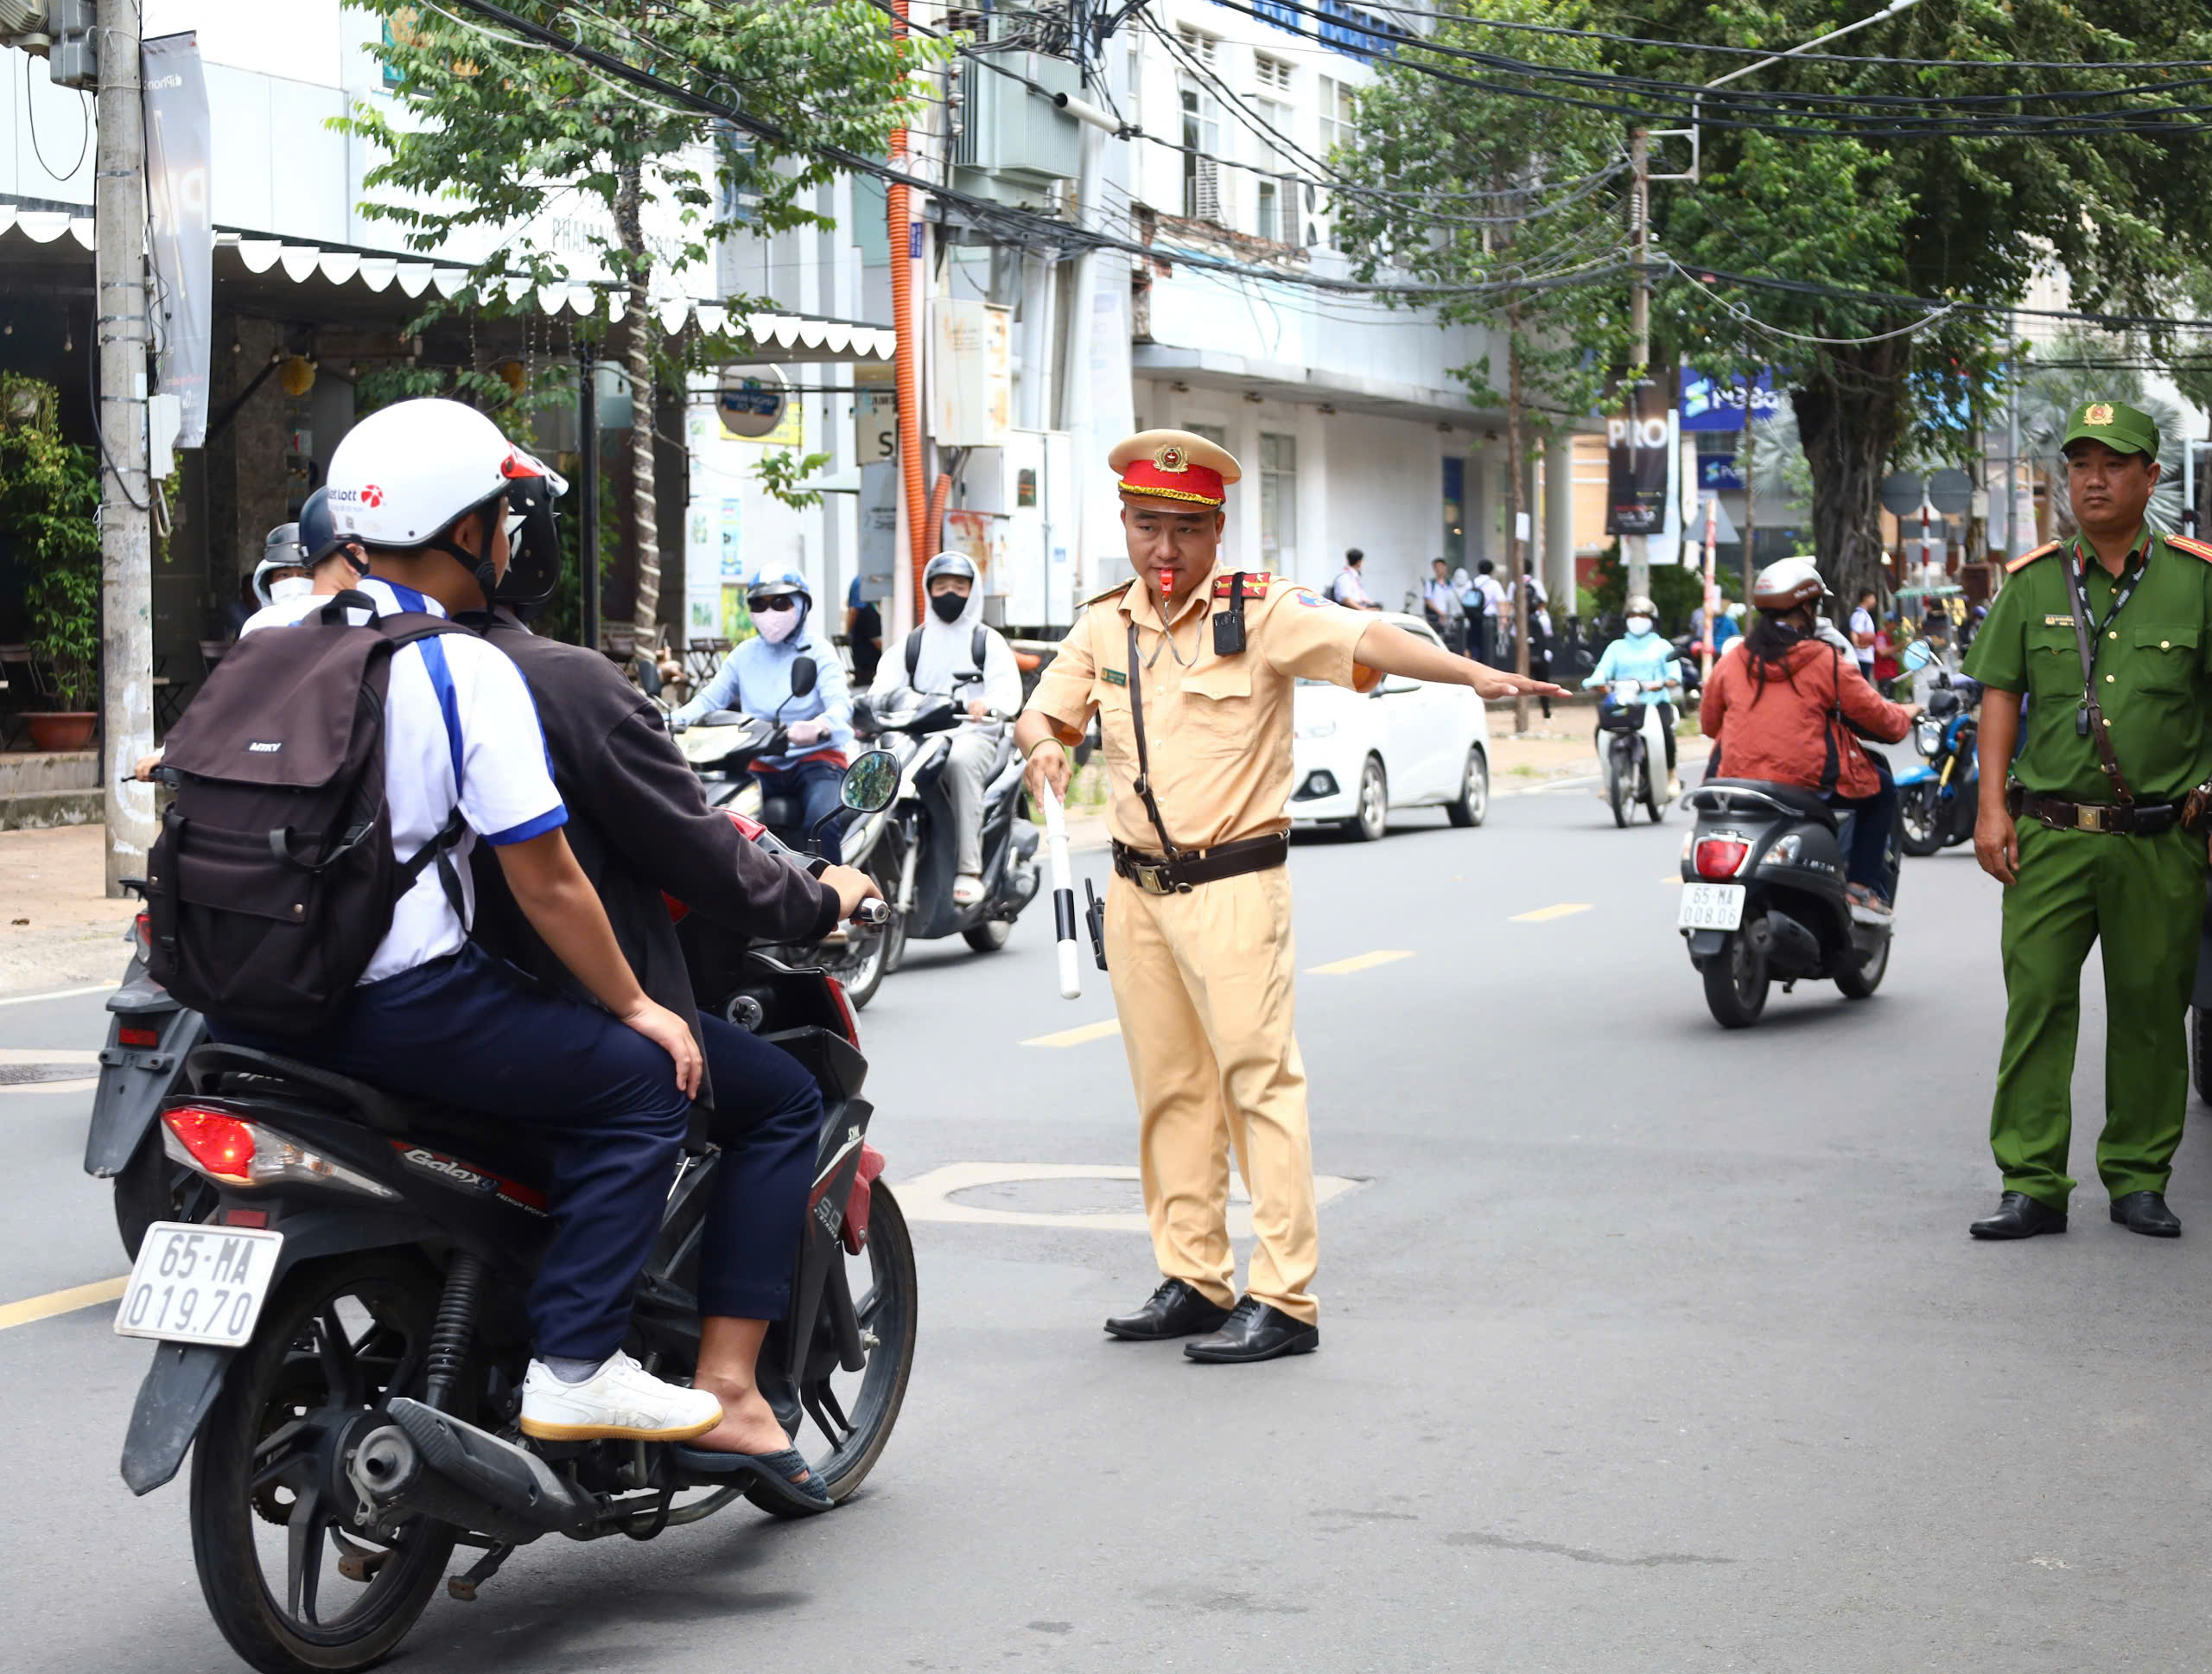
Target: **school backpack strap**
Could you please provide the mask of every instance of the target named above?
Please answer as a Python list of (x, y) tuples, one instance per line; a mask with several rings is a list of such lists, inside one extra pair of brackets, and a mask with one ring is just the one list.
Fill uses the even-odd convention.
[(980, 675), (985, 671), (985, 663), (989, 640), (989, 630), (982, 623), (976, 623), (971, 632), (970, 651), (971, 659)]
[[(444, 894), (456, 918), (466, 926), (469, 917), (466, 897), (453, 856), (469, 829), (457, 805), (442, 829), (416, 854), (400, 864), (395, 901), (410, 890), (425, 869), (435, 862)], [(423, 647), (425, 666), (437, 697), (448, 742), (458, 796), (462, 779), (463, 746), (460, 728), (457, 696), (442, 648), (429, 642)], [(423, 613), (401, 613), (376, 618), (372, 624), (395, 649), (410, 643), (432, 641), (447, 633), (473, 635), (474, 631), (454, 621)]]
[(922, 640), (922, 629), (918, 627), (911, 630), (905, 641), (904, 658), (908, 685), (911, 687), (917, 675)]

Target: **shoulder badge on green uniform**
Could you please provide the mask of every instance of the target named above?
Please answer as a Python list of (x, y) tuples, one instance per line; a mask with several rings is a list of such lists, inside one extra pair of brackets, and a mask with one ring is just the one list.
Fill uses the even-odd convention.
[(2164, 538), (2169, 545), (2180, 550), (2207, 562), (2212, 562), (2212, 544), (2194, 538), (2168, 534)]
[[(1243, 572), (1243, 597), (1255, 600), (1265, 598), (1273, 578), (1270, 571)], [(1232, 576), (1224, 575), (1216, 576), (1212, 587), (1212, 597), (1218, 599), (1230, 598)]]
[[(2008, 575), (2017, 572), (2036, 561), (2061, 548), (2065, 543), (2059, 541), (2053, 541), (2030, 551), (2006, 563), (2005, 570)], [(2212, 554), (2205, 554), (2209, 557), (2212, 557)]]

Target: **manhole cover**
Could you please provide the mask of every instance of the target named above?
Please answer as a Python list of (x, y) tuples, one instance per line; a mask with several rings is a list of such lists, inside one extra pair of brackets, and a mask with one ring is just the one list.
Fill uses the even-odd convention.
[(946, 1200), (966, 1207), (1020, 1214), (1143, 1213), (1141, 1181), (1093, 1177), (1032, 1179), (977, 1185), (950, 1193)]
[(54, 1082), (90, 1078), (97, 1073), (94, 1066), (73, 1064), (0, 1064), (0, 1086)]

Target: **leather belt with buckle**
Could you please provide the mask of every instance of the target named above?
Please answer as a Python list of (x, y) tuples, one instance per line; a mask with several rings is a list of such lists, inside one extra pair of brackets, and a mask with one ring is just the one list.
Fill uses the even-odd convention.
[(2008, 804), (2015, 816), (2024, 815), (2053, 830), (2107, 834), (2155, 836), (2172, 829), (2180, 820), (2181, 808), (2176, 804), (2097, 804), (2044, 795), (2014, 786), (2008, 793)]
[(1210, 850), (1181, 852), (1172, 859), (1133, 849), (1116, 840), (1113, 844), (1114, 871), (1147, 893), (1164, 895), (1186, 891), (1194, 886), (1270, 869), (1286, 863), (1288, 848), (1287, 833), (1278, 833), (1218, 845)]

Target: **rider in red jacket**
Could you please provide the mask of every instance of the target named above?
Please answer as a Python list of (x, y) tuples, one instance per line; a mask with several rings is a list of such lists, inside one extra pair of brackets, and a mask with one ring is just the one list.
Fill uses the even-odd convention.
[(1770, 564), (1756, 577), (1752, 600), (1760, 614), (1750, 632), (1718, 662), (1700, 700), (1700, 729), (1719, 742), (1716, 751), (1728, 777), (1778, 782), (1816, 792), (1834, 806), (1857, 813), (1847, 869), (1854, 901), (1886, 913), (1895, 891), (1885, 858), (1898, 802), (1893, 783), (1874, 767), (1858, 741), (1861, 735), (1895, 743), (1908, 733), (1918, 706), (1892, 704), (1875, 692), (1850, 656), (1816, 633), (1817, 610), (1827, 593), (1813, 560), (1798, 557)]

